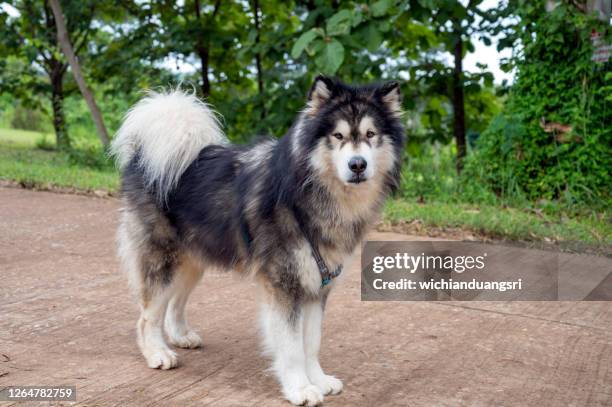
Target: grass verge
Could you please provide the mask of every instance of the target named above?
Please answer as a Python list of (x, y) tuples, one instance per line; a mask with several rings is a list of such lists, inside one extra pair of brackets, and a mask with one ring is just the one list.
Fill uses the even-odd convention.
[(564, 215), (550, 215), (543, 213), (507, 207), (432, 202), (423, 204), (402, 200), (392, 199), (386, 204), (383, 228), (411, 233), (435, 236), (448, 236), (471, 240), (489, 239), (524, 242), (537, 242), (546, 245), (557, 245), (565, 249), (581, 251), (585, 250), (603, 253), (609, 253), (612, 242), (612, 226), (605, 214), (595, 214), (570, 218)]
[(102, 190), (113, 192), (117, 191), (119, 184), (117, 172), (110, 163), (105, 166), (99, 167), (83, 165), (78, 162), (72, 154), (51, 150), (49, 151), (35, 148), (42, 136), (40, 133), (16, 130), (0, 129), (0, 179), (16, 182), (27, 187), (44, 189), (57, 187), (89, 191)]

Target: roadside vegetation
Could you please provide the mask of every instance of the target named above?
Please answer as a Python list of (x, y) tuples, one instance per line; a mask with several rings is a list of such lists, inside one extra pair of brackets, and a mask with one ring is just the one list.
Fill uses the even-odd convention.
[(68, 152), (55, 149), (55, 143), (50, 135), (30, 131), (1, 128), (0, 133), (0, 179), (13, 182), (27, 188), (44, 189), (54, 189), (61, 188), (67, 190), (73, 189), (86, 192), (103, 191), (112, 193), (116, 192), (119, 184), (117, 174), (113, 165), (104, 155), (101, 151), (94, 148), (75, 149)]
[[(596, 204), (587, 205), (578, 203), (568, 197), (564, 199), (544, 199), (530, 200), (520, 190), (512, 190), (502, 194), (496, 194), (483, 183), (468, 176), (467, 172), (456, 175), (453, 145), (435, 145), (424, 148), (415, 156), (407, 156), (403, 169), (400, 188), (395, 197), (387, 204), (384, 221), (384, 228), (419, 234), (437, 236), (447, 236), (464, 239), (487, 239), (530, 242), (535, 242), (545, 245), (554, 245), (570, 250), (595, 249), (600, 252), (612, 253), (612, 221), (609, 204), (606, 200), (601, 200)], [(468, 165), (472, 165), (470, 159), (473, 152), (468, 157)]]

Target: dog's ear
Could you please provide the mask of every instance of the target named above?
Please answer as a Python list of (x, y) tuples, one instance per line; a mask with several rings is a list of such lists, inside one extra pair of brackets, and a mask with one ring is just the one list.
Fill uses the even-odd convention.
[(325, 103), (331, 99), (336, 89), (336, 85), (334, 80), (323, 75), (318, 75), (315, 79), (308, 93), (308, 107), (306, 111), (309, 115), (314, 115)]
[(386, 105), (389, 110), (394, 116), (399, 117), (402, 112), (401, 108), (402, 98), (400, 92), (400, 87), (399, 82), (393, 81), (384, 84), (377, 89), (376, 93), (380, 97), (382, 102)]

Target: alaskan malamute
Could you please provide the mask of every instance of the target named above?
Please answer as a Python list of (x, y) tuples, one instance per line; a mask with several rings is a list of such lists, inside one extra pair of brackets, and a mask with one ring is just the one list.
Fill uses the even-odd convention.
[(188, 326), (184, 313), (188, 297), (204, 271), (215, 269), (232, 270), (255, 279), (259, 288), (263, 342), (285, 397), (293, 404), (318, 405), (325, 395), (341, 392), (343, 384), (340, 380), (323, 372), (318, 360), (323, 312), (326, 300), (345, 262), (379, 216), (386, 196), (398, 185), (404, 132), (400, 119), (401, 109), (399, 86), (394, 82), (378, 86), (353, 87), (320, 75), (309, 92), (307, 105), (287, 134), (279, 140), (265, 139), (248, 146), (229, 145), (212, 110), (193, 95), (176, 90), (164, 93), (151, 93), (130, 110), (113, 143), (113, 150), (122, 171), (122, 213), (118, 236), (120, 258), (139, 299), (141, 315), (137, 325), (138, 344), (150, 368), (169, 369), (177, 366), (177, 357), (164, 340), (179, 347), (194, 348), (202, 344), (200, 336)]

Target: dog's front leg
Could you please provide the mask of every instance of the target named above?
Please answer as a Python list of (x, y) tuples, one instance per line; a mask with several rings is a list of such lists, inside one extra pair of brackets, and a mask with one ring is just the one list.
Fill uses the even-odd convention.
[(337, 394), (342, 391), (343, 385), (341, 381), (333, 376), (327, 375), (323, 372), (319, 362), (319, 353), (321, 338), (323, 311), (323, 301), (308, 302), (304, 306), (304, 345), (306, 361), (306, 369), (309, 380), (321, 390), (324, 395), (331, 394)]
[(287, 400), (296, 405), (316, 406), (323, 401), (323, 394), (319, 387), (315, 386), (309, 381), (306, 371), (306, 362), (303, 337), (304, 313), (300, 306), (288, 306), (270, 298), (262, 304), (261, 315), (261, 321), (266, 351), (270, 354), (273, 360), (273, 369), (282, 387), (283, 393)]

